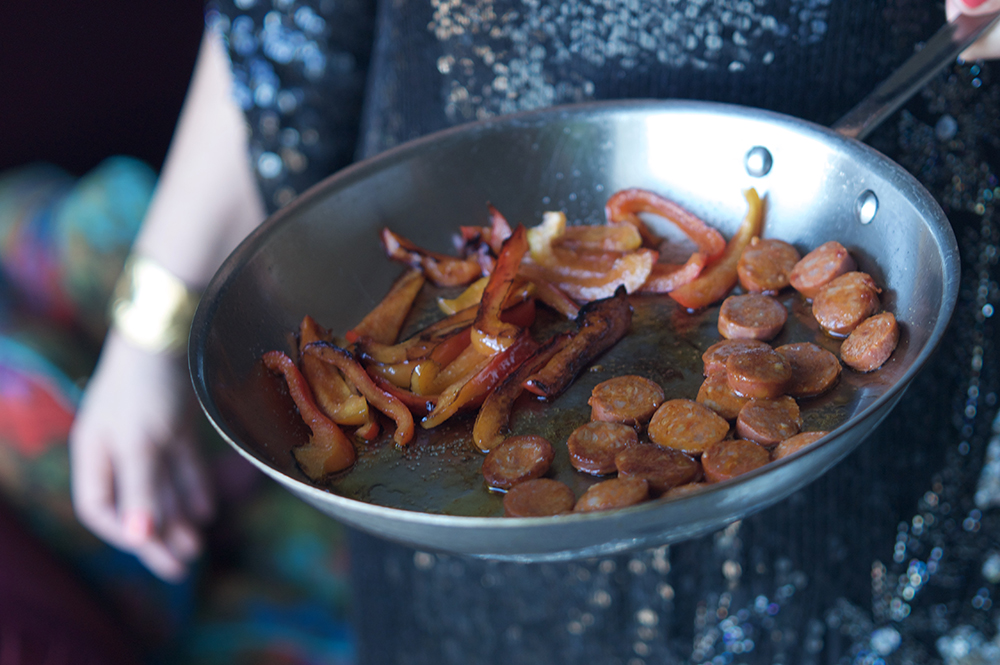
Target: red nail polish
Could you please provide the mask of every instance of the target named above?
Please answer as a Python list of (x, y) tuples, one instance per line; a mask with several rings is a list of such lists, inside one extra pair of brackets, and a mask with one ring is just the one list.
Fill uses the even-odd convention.
[(968, 8), (973, 9), (977, 8), (986, 2), (986, 0), (962, 0), (963, 4), (965, 4)]

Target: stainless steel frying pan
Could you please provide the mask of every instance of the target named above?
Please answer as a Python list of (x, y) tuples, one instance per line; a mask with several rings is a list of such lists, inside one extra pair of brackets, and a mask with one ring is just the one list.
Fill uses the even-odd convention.
[[(705, 103), (633, 101), (589, 104), (528, 113), (460, 127), (420, 139), (333, 175), (267, 220), (231, 255), (209, 285), (194, 320), (188, 354), (197, 396), (216, 429), (247, 459), (299, 497), (346, 524), (418, 548), (522, 560), (573, 558), (667, 543), (706, 533), (776, 502), (818, 477), (854, 449), (896, 404), (941, 337), (956, 300), (959, 264), (955, 238), (939, 206), (912, 176), (881, 154), (842, 134), (797, 119), (758, 110)], [(828, 422), (841, 423), (817, 445), (753, 472), (680, 499), (655, 501), (619, 511), (532, 519), (500, 519), (500, 498), (485, 489), (478, 471), (481, 458), (468, 439), (469, 419), (423, 434), (404, 453), (383, 442), (367, 448), (351, 473), (328, 485), (315, 486), (298, 470), (289, 451), (307, 435), (289, 399), (258, 361), (266, 350), (293, 348), (292, 334), (306, 313), (334, 331), (346, 331), (380, 300), (400, 270), (383, 258), (376, 232), (386, 225), (423, 245), (446, 252), (458, 224), (485, 224), (487, 201), (497, 206), (511, 221), (534, 225), (544, 210), (565, 210), (570, 219), (600, 223), (608, 194), (625, 187), (646, 187), (675, 199), (730, 236), (745, 213), (741, 189), (754, 187), (768, 198), (765, 236), (783, 238), (805, 251), (833, 238), (843, 243), (884, 288), (883, 303), (900, 319), (904, 335), (892, 359), (879, 371), (864, 375), (848, 372), (835, 392), (806, 408), (807, 429), (823, 429)], [(632, 334), (552, 405), (524, 404), (513, 424), (514, 431), (542, 431), (556, 442), (589, 416), (585, 398), (594, 384), (615, 373), (642, 370), (660, 380), (670, 396), (693, 396), (700, 379), (699, 353), (718, 338), (712, 313), (689, 316), (663, 298), (645, 306)], [(821, 339), (794, 295), (786, 297), (794, 322), (782, 335)], [(592, 481), (571, 470), (562, 451), (555, 461), (558, 476), (579, 492)], [(863, 135), (866, 121), (851, 121), (849, 134)]]

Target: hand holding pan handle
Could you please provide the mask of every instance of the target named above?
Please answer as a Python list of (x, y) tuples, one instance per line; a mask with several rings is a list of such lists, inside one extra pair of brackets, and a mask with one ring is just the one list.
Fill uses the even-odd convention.
[(906, 102), (935, 75), (952, 62), (1000, 19), (1000, 10), (980, 15), (960, 14), (944, 26), (916, 53), (856, 106), (832, 126), (834, 130), (845, 136), (862, 140), (883, 121)]

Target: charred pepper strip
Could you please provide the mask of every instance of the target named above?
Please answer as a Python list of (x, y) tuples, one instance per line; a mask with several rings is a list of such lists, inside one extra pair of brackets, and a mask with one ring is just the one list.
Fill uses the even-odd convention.
[(269, 370), (283, 375), (290, 394), (298, 409), (300, 415), (311, 432), (308, 443), (293, 450), (293, 454), (307, 476), (314, 481), (319, 481), (326, 475), (347, 469), (354, 464), (356, 457), (354, 446), (340, 428), (323, 414), (315, 402), (304, 377), (290, 357), (279, 351), (272, 351), (262, 355), (262, 361)]
[(510, 347), (505, 350), (485, 359), (468, 378), (458, 381), (442, 392), (434, 409), (420, 423), (425, 430), (439, 425), (462, 409), (479, 405), (489, 392), (536, 351), (537, 345), (525, 330)]
[(312, 357), (304, 356), (302, 352), (305, 346), (316, 341), (331, 341), (331, 337), (309, 316), (305, 316), (300, 326), (299, 349), (301, 371), (311, 390), (317, 404), (326, 416), (339, 425), (362, 426), (371, 421), (367, 401), (351, 386), (345, 380), (337, 369)]
[(634, 188), (619, 191), (610, 197), (606, 205), (606, 217), (611, 222), (629, 222), (637, 227), (647, 245), (656, 248), (659, 244), (659, 240), (637, 215), (641, 212), (654, 213), (676, 224), (699, 248), (709, 259), (715, 258), (724, 251), (726, 244), (722, 235), (699, 218), (671, 200), (647, 190)]
[(367, 337), (381, 343), (394, 344), (415, 299), (420, 291), (425, 281), (423, 273), (416, 269), (411, 269), (402, 275), (393, 285), (389, 292), (381, 302), (363, 318), (361, 322), (345, 335), (349, 342), (354, 343), (361, 337)]
[(393, 385), (381, 377), (377, 376), (372, 376), (373, 382), (381, 389), (393, 396), (400, 401), (414, 414), (422, 416), (430, 412), (434, 407), (438, 399), (438, 395), (417, 395), (411, 392)]
[(723, 254), (713, 263), (709, 264), (695, 280), (669, 292), (670, 297), (688, 309), (701, 309), (725, 297), (738, 281), (737, 266), (740, 256), (753, 237), (761, 234), (763, 223), (763, 203), (753, 188), (743, 191), (748, 204), (748, 211), (741, 226), (729, 242)]
[(486, 398), (479, 411), (473, 429), (473, 439), (478, 448), (484, 452), (488, 452), (503, 442), (506, 437), (512, 408), (515, 402), (524, 390), (523, 382), (536, 371), (541, 368), (568, 343), (572, 336), (568, 332), (553, 338), (542, 346), (518, 368), (504, 379)]
[(552, 399), (561, 393), (574, 379), (584, 367), (627, 334), (631, 322), (632, 310), (624, 287), (620, 287), (613, 297), (592, 302), (583, 307), (577, 320), (577, 329), (568, 343), (540, 370), (524, 381), (524, 388), (546, 399)]
[(522, 260), (528, 249), (528, 245), (525, 228), (520, 224), (504, 245), (497, 259), (496, 265), (484, 289), (476, 318), (472, 329), (471, 344), (483, 354), (497, 353), (510, 347), (522, 332), (522, 328), (501, 320), (501, 314), (505, 302), (512, 287)]
[(425, 276), (438, 286), (461, 286), (470, 283), (481, 275), (481, 270), (478, 262), (474, 260), (457, 258), (430, 251), (418, 246), (385, 227), (381, 233), (382, 244), (389, 258), (422, 270)]
[(393, 437), (398, 446), (404, 446), (412, 439), (414, 432), (414, 423), (412, 415), (405, 405), (397, 398), (377, 386), (351, 353), (332, 344), (321, 341), (306, 346), (304, 351), (305, 355), (314, 355), (323, 361), (336, 366), (360, 391), (370, 404), (396, 422), (396, 430)]

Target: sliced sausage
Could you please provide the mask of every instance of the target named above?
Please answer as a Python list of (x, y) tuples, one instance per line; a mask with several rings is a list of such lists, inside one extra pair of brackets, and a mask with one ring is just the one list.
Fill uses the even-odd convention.
[(812, 312), (818, 323), (825, 331), (834, 336), (844, 337), (851, 333), (859, 324), (877, 311), (880, 305), (878, 294), (881, 292), (870, 275), (860, 272), (848, 272), (836, 278), (820, 289), (813, 299)]
[(783, 394), (792, 377), (791, 367), (785, 359), (770, 347), (766, 347), (731, 355), (726, 363), (728, 385), (738, 394), (750, 398), (773, 398)]
[(825, 431), (811, 431), (809, 432), (802, 432), (779, 443), (772, 451), (772, 458), (776, 460), (790, 455), (814, 443), (827, 434), (829, 433)]
[(554, 452), (550, 442), (541, 436), (524, 435), (511, 437), (487, 454), (482, 466), (482, 473), (487, 484), (492, 487), (500, 489), (507, 489), (527, 480), (543, 476), (548, 470), (554, 457)]
[(693, 482), (702, 474), (698, 461), (677, 450), (649, 444), (645, 444), (627, 448), (618, 454), (615, 460), (619, 478), (643, 478), (648, 482), (650, 493), (657, 496), (675, 486)]
[(750, 294), (729, 296), (721, 305), (718, 322), (718, 329), (721, 335), (727, 339), (745, 339), (770, 340), (779, 334), (787, 319), (787, 311), (782, 304), (770, 296), (754, 293)]
[(710, 409), (692, 400), (682, 399), (665, 401), (654, 414), (648, 427), (648, 433), (651, 440), (658, 445), (676, 449), (692, 454), (698, 454), (712, 444), (724, 438), (730, 429), (727, 421)]
[(785, 390), (787, 394), (797, 398), (817, 396), (827, 391), (835, 385), (840, 375), (841, 365), (836, 356), (829, 351), (809, 342), (782, 345), (774, 350), (782, 356), (791, 368), (792, 376)]
[(856, 263), (843, 245), (835, 241), (831, 241), (821, 245), (806, 255), (794, 266), (789, 275), (790, 285), (809, 299), (813, 299), (821, 288), (840, 275), (856, 270)]
[(857, 371), (868, 372), (881, 367), (892, 354), (899, 340), (899, 328), (893, 313), (884, 312), (864, 320), (841, 345), (841, 357), (846, 364)]
[(696, 398), (697, 402), (709, 408), (719, 415), (727, 420), (735, 420), (740, 410), (749, 398), (738, 395), (729, 385), (726, 374), (722, 373), (715, 373), (706, 377), (700, 387)]
[(702, 358), (704, 365), (704, 376), (720, 373), (726, 374), (726, 362), (731, 355), (751, 349), (770, 349), (769, 345), (765, 342), (749, 339), (725, 339), (712, 345), (703, 353)]
[(731, 479), (767, 464), (770, 460), (770, 455), (766, 449), (751, 441), (730, 439), (718, 442), (707, 449), (702, 457), (702, 462), (706, 480), (713, 483)]
[(795, 247), (784, 241), (776, 239), (763, 239), (755, 237), (742, 253), (737, 265), (738, 280), (745, 290), (757, 293), (776, 294), (789, 285), (789, 275), (801, 257)]
[(786, 395), (775, 399), (763, 399), (751, 400), (741, 410), (737, 419), (736, 431), (741, 437), (765, 446), (773, 446), (797, 434), (801, 430), (802, 422), (799, 408), (794, 398)]
[(616, 422), (633, 426), (645, 424), (664, 400), (664, 391), (658, 384), (644, 377), (632, 375), (626, 375), (610, 379), (595, 386), (588, 403), (592, 408), (591, 420), (596, 421)]
[(596, 475), (605, 475), (616, 472), (615, 456), (627, 447), (638, 444), (638, 438), (635, 431), (632, 427), (618, 423), (595, 421), (581, 426), (572, 432), (567, 441), (571, 464), (579, 471)]
[(640, 478), (614, 478), (592, 485), (578, 500), (574, 508), (574, 512), (592, 512), (610, 510), (634, 505), (646, 500), (649, 494), (647, 480)]
[(539, 478), (526, 481), (515, 486), (506, 493), (503, 502), (505, 517), (543, 517), (571, 512), (575, 504), (576, 500), (572, 490), (562, 482), (546, 478)]
[(674, 487), (663, 494), (661, 498), (672, 499), (684, 497), (702, 491), (709, 484), (705, 482), (693, 482), (687, 484)]

